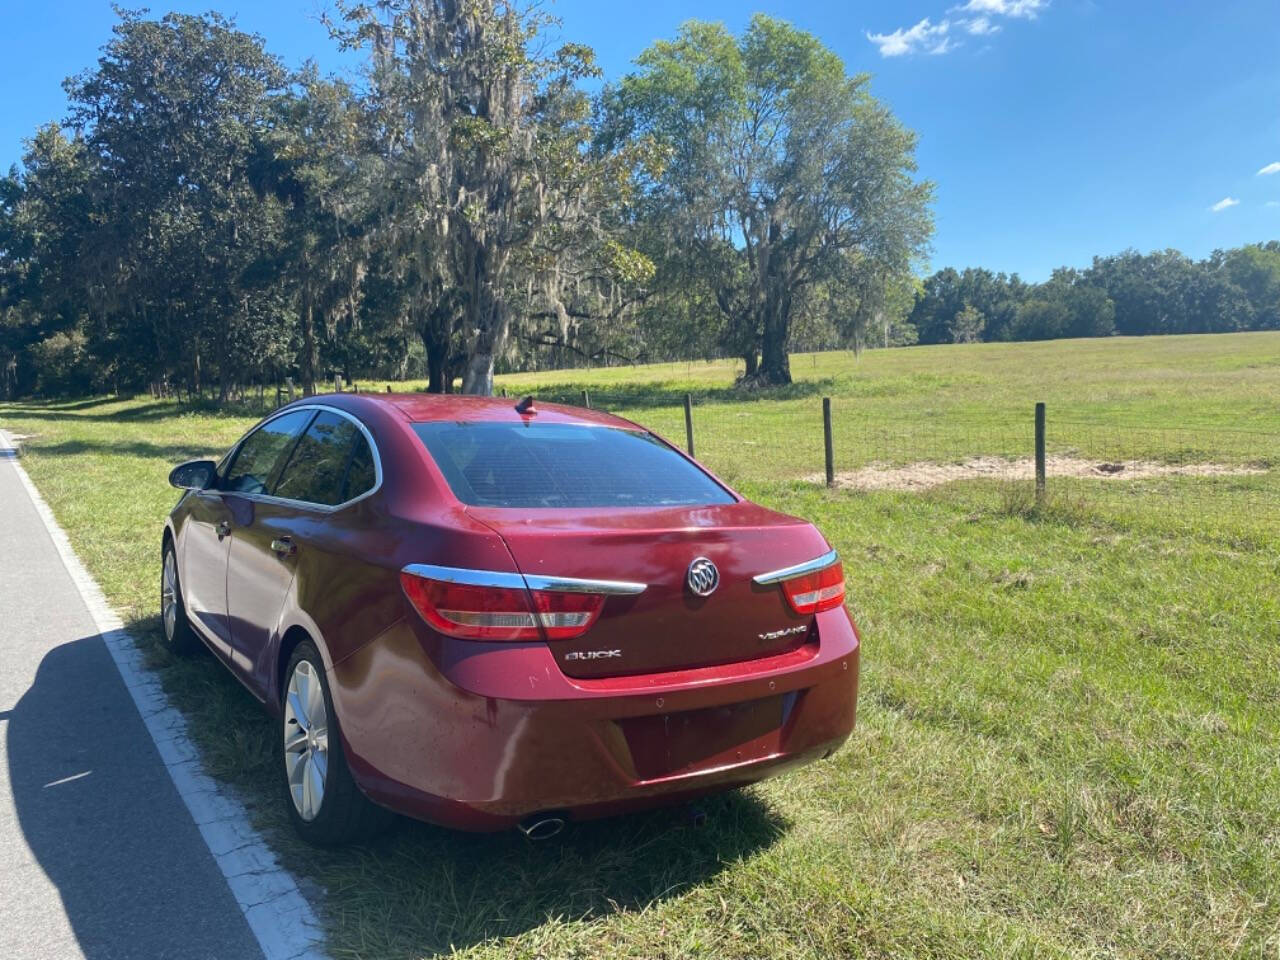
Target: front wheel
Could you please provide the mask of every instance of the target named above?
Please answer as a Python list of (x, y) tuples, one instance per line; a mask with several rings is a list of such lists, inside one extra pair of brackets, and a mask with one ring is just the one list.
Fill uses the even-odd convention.
[(287, 668), (281, 703), (283, 792), (290, 817), (302, 839), (319, 846), (337, 845), (369, 837), (383, 828), (390, 816), (367, 799), (354, 783), (344, 754), (322, 661), (312, 642), (304, 641), (294, 650)]

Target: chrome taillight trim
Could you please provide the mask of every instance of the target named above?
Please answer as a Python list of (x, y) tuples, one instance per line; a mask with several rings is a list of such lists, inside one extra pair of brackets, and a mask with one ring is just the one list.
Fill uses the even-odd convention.
[(457, 583), (469, 586), (521, 589), (526, 587), (525, 579), (518, 573), (460, 568), (415, 563), (407, 565), (402, 569), (403, 573), (445, 582)]
[(525, 575), (525, 579), (530, 589), (547, 591), (612, 595), (636, 595), (647, 590), (647, 584), (636, 582), (547, 576)]
[(756, 575), (752, 580), (759, 585), (768, 585), (777, 583), (807, 574), (817, 572), (833, 565), (840, 560), (837, 551), (833, 549), (827, 553), (814, 559), (787, 567)]
[(527, 575), (517, 573), (449, 567), (425, 564), (409, 564), (403, 568), (402, 572), (431, 579), (473, 586), (517, 589), (527, 587), (532, 590), (610, 595), (636, 595), (648, 588), (646, 584), (636, 582)]

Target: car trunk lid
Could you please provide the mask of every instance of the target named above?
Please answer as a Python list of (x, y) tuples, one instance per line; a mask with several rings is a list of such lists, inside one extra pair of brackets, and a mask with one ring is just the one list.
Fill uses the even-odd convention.
[[(621, 509), (519, 509), (467, 507), (468, 513), (493, 528), (504, 540), (525, 577), (558, 577), (645, 583), (642, 593), (608, 595), (598, 620), (581, 638), (548, 641), (564, 674), (584, 678), (660, 672), (773, 656), (806, 642), (814, 617), (796, 615), (790, 608), (779, 585), (760, 586), (752, 580), (756, 575), (813, 559), (830, 549), (812, 524), (743, 501), (722, 505)], [(687, 582), (690, 564), (699, 557), (709, 559), (718, 569), (719, 583), (709, 596), (698, 596)]]

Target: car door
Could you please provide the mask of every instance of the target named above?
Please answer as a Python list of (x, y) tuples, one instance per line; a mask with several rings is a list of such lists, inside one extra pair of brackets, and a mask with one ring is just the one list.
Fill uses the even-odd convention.
[(257, 498), (269, 490), (294, 443), (314, 414), (314, 409), (300, 409), (287, 412), (264, 423), (244, 438), (230, 456), (213, 490), (201, 492), (198, 503), (201, 521), (194, 529), (195, 537), (188, 544), (184, 572), (187, 582), (200, 581), (200, 602), (207, 612), (192, 609), (208, 626), (223, 655), (234, 665), (234, 632), (228, 601), (228, 572), (235, 541), (253, 526)]
[(181, 582), (183, 595), (189, 614), (223, 657), (230, 654), (230, 628), (227, 615), (226, 594), (227, 557), (230, 545), (231, 514), (219, 491), (212, 490), (190, 492), (187, 519), (183, 527), (181, 544), (182, 554)]
[(265, 693), (271, 678), (273, 636), (299, 563), (311, 544), (324, 539), (329, 518), (347, 497), (356, 440), (365, 441), (355, 422), (345, 415), (322, 408), (295, 444), (267, 495), (253, 503), (252, 521), (239, 527), (230, 550), (227, 585), (233, 665), (253, 688)]

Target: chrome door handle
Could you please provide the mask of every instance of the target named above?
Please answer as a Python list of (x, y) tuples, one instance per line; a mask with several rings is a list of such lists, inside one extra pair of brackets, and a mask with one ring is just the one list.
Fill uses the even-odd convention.
[(219, 540), (221, 540), (230, 535), (231, 531), (231, 526), (229, 522), (224, 520), (218, 523), (214, 529)]
[(296, 546), (288, 536), (275, 539), (271, 542), (271, 548), (274, 552), (283, 557), (295, 555), (296, 551)]

